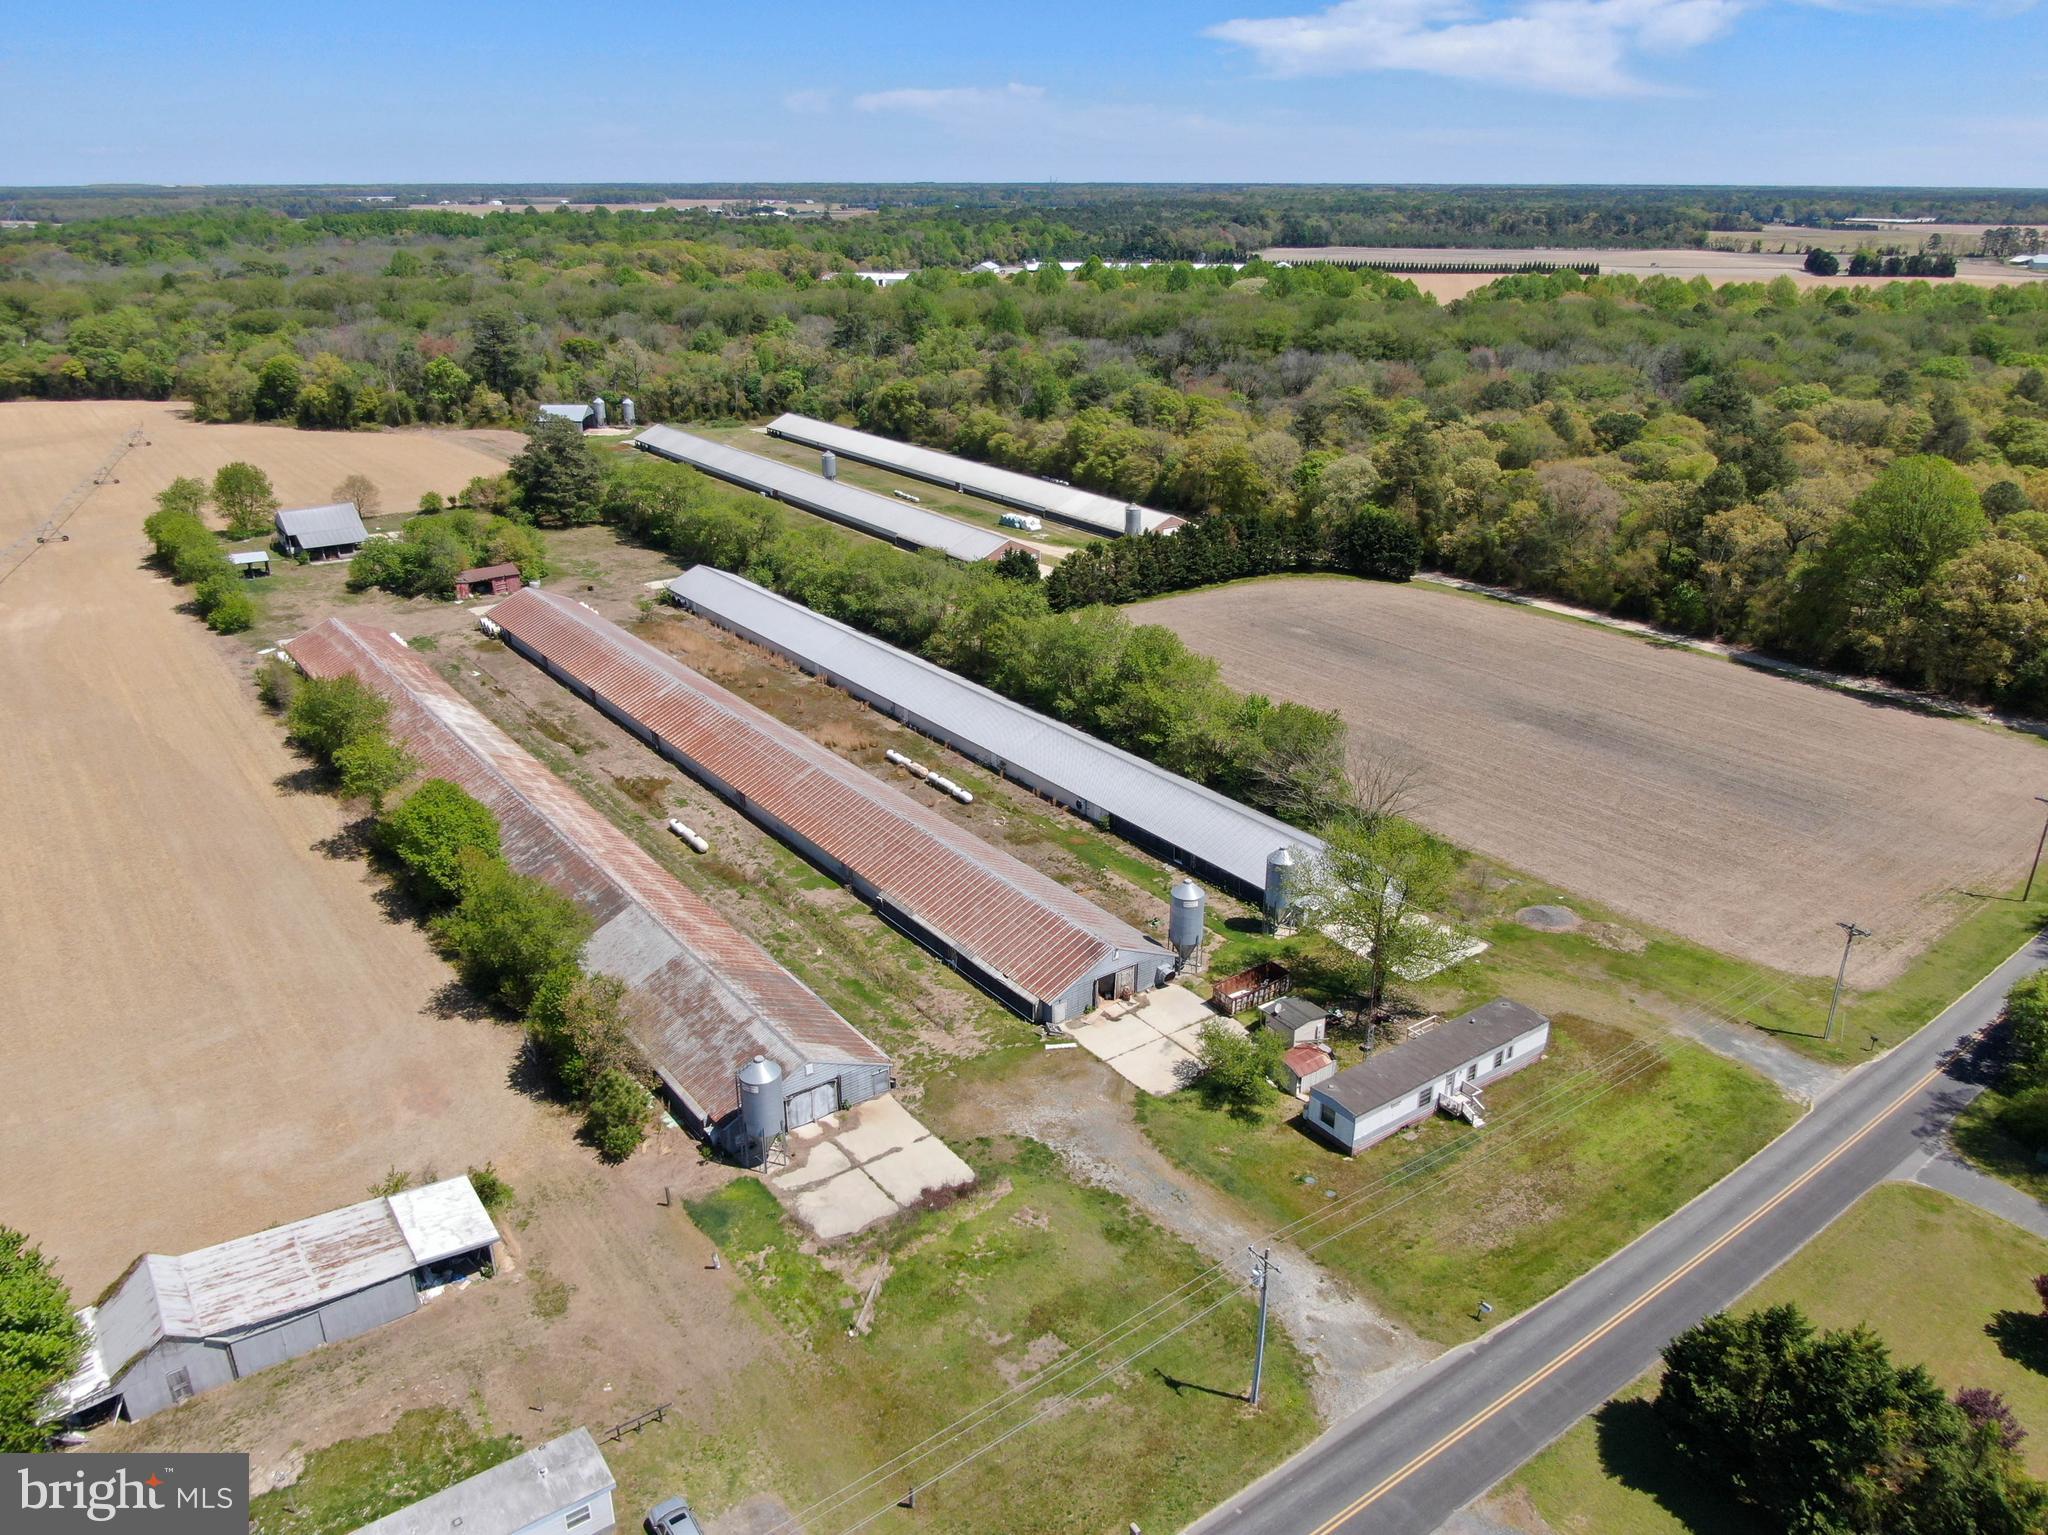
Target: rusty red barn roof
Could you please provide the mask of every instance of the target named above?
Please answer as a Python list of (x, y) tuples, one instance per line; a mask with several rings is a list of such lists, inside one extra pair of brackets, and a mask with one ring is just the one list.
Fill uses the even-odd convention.
[(569, 894), (599, 925), (584, 954), (589, 969), (617, 976), (636, 992), (634, 1037), (652, 1065), (712, 1123), (737, 1108), (736, 1072), (755, 1054), (767, 1054), (794, 1080), (804, 1077), (806, 1065), (888, 1065), (883, 1052), (694, 892), (678, 883), (645, 851), (445, 683), (422, 656), (385, 631), (332, 618), (283, 647), (310, 676), (355, 676), (392, 703), (390, 728), (420, 760), (427, 774), (453, 781), (492, 810), (500, 823), (502, 852), (510, 866)]
[(1172, 951), (1097, 905), (809, 739), (573, 599), (530, 586), (494, 607), (491, 619), (510, 637), (604, 699), (754, 807), (836, 859), (938, 938), (1037, 999), (1052, 1002), (1084, 978), (1110, 968), (1117, 952), (1166, 956)]
[(507, 575), (516, 576), (520, 574), (519, 566), (515, 563), (506, 562), (464, 570), (454, 578), (457, 584), (464, 584), (480, 580), (488, 580)]

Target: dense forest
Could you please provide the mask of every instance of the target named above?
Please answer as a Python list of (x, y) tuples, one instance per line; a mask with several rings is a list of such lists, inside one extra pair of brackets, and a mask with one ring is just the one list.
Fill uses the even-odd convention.
[[(2048, 698), (2048, 282), (1831, 287), (1519, 274), (1441, 306), (1396, 276), (1331, 268), (1047, 267), (1015, 279), (950, 270), (997, 227), (1022, 240), (1042, 214), (1009, 207), (896, 213), (831, 226), (686, 215), (333, 213), (294, 221), (256, 208), (108, 219), (0, 235), (0, 397), (181, 396), (208, 419), (276, 419), (311, 428), (524, 422), (535, 399), (633, 396), (646, 420), (751, 420), (795, 409), (1218, 521), (1204, 547), (1217, 558), (1233, 542), (1318, 552), (1343, 567), (1344, 528), (1406, 524), (1425, 564), (1958, 695), (2040, 712)], [(896, 287), (820, 277), (835, 261), (818, 229), (911, 231), (948, 262)], [(1188, 571), (1149, 580), (1134, 556), (1100, 559), (1076, 600), (1112, 600), (1183, 583)], [(1170, 199), (1127, 214), (1171, 216)]]

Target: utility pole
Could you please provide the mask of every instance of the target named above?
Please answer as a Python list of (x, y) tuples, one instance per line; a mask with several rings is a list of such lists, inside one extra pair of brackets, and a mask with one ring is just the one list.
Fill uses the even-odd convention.
[[(2048, 844), (2048, 820), (2044, 820), (2044, 826), (2040, 837), (2037, 841), (2037, 847), (2023, 896), (2023, 904), (2031, 899), (2031, 892), (2043, 853), (2043, 847)], [(2035, 795), (2036, 801), (2048, 806), (2048, 796)]]
[[(1823, 1036), (1824, 1042), (1831, 1040), (1851, 946), (1857, 938), (1871, 936), (1871, 932), (1852, 922), (1838, 921), (1836, 925), (1845, 931), (1845, 946), (1833, 992)], [(2048, 828), (2044, 828), (2044, 837), (2048, 837)]]
[(1255, 1358), (1248, 1404), (1255, 1408), (1260, 1400), (1268, 1321), (1269, 1291), (1272, 1268), (1269, 1249), (1262, 1251), (1248, 1249), (1253, 1261), (1252, 1278), (1258, 1288), (1259, 1304)]

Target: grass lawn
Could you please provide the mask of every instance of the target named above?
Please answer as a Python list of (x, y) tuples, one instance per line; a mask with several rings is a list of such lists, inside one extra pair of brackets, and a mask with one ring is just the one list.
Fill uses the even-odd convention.
[(2008, 1181), (2039, 1200), (2048, 1200), (2048, 1165), (2044, 1165), (2030, 1145), (2013, 1135), (2003, 1119), (2012, 1099), (1994, 1088), (1975, 1097), (1957, 1118), (1951, 1132), (1951, 1142), (1961, 1154), (1987, 1172)]
[(339, 1442), (308, 1454), (303, 1472), (290, 1486), (257, 1496), (249, 1507), (252, 1535), (341, 1535), (502, 1462), (528, 1448), (515, 1437), (490, 1435), (476, 1430), (460, 1412), (449, 1408), (418, 1408), (403, 1413), (393, 1428), (383, 1434)]
[[(766, 1324), (789, 1342), (786, 1359), (765, 1358), (752, 1376), (714, 1384), (730, 1432), (710, 1442), (658, 1425), (618, 1447), (621, 1508), (632, 1509), (680, 1487), (715, 1514), (754, 1492), (771, 1491), (797, 1512), (1104, 1332), (1209, 1266), (1114, 1196), (1070, 1182), (1055, 1153), (1035, 1143), (1003, 1140), (960, 1144), (981, 1179), (967, 1198), (856, 1239), (823, 1264), (760, 1182), (743, 1177), (688, 1211), (746, 1278)], [(1261, 1409), (1245, 1407), (1254, 1314), (1242, 1284), (1225, 1283), (1207, 1295), (1226, 1304), (1132, 1364), (1095, 1381), (1102, 1369), (1173, 1324), (1144, 1328), (1130, 1344), (1093, 1358), (915, 1469), (921, 1480), (1070, 1389), (1076, 1398), (919, 1497), (919, 1527), (958, 1532), (1028, 1527), (1035, 1532), (1177, 1527), (1302, 1444), (1316, 1426), (1301, 1359), (1282, 1337), (1272, 1340)], [(804, 1520), (807, 1528), (837, 1529), (902, 1494), (905, 1477), (895, 1476), (858, 1506)], [(849, 1337), (870, 1272), (884, 1275), (866, 1335)]]
[[(1884, 1338), (1898, 1363), (1922, 1363), (1943, 1387), (1984, 1386), (2002, 1392), (2030, 1433), (2020, 1450), (2035, 1475), (2048, 1474), (2048, 1322), (2039, 1317), (2030, 1280), (2048, 1268), (2048, 1243), (1941, 1192), (1894, 1183), (1873, 1191), (1737, 1305), (1739, 1311), (1791, 1300), (1824, 1328), (1866, 1324)], [(1739, 1512), (1699, 1492), (1695, 1481), (1670, 1464), (1645, 1403), (1654, 1390), (1654, 1373), (1581, 1422), (1518, 1473), (1517, 1488), (1558, 1532), (1599, 1532), (1603, 1535), (1718, 1535), (1751, 1527)]]
[[(1996, 899), (1957, 906), (1955, 922), (1895, 982), (1875, 992), (1846, 991), (1834, 1041), (1821, 1041), (1832, 981), (1777, 972), (1736, 960), (1652, 927), (1624, 919), (1592, 902), (1474, 856), (1468, 858), (1457, 897), (1460, 918), (1490, 949), (1417, 990), (1417, 1001), (1450, 1014), (1496, 996), (1511, 996), (1546, 1009), (1569, 1008), (1621, 1023), (1631, 1014), (1672, 1019), (1695, 1013), (1749, 1025), (1804, 1055), (1840, 1066), (1867, 1059), (1872, 1034), (1887, 1048), (1917, 1031), (2048, 923), (2048, 881), (2039, 900)], [(1268, 957), (1308, 964), (1303, 980), (1313, 990), (1333, 950), (1319, 935), (1278, 940), (1248, 930), (1237, 933), (1208, 961), (1210, 975), (1227, 974)], [(1514, 911), (1533, 904), (1568, 904), (1587, 924), (1575, 933), (1541, 933), (1514, 920)]]
[(1301, 1235), (1303, 1243), (1364, 1218), (1368, 1223), (1317, 1251), (1316, 1256), (1422, 1335), (1448, 1344), (1481, 1331), (1473, 1312), (1484, 1298), (1501, 1320), (1545, 1297), (1672, 1211), (1776, 1135), (1797, 1116), (1793, 1105), (1762, 1079), (1694, 1045), (1668, 1044), (1661, 1062), (1645, 1052), (1629, 1059), (1648, 1068), (1596, 1098), (1592, 1069), (1642, 1041), (1639, 1036), (1582, 1018), (1560, 1014), (1547, 1058), (1488, 1089), (1489, 1125), (1482, 1131), (1441, 1117), (1422, 1123), (1412, 1141), (1397, 1136), (1348, 1159), (1299, 1125), (1297, 1100), (1275, 1093), (1250, 1123), (1206, 1106), (1194, 1092), (1139, 1098), (1140, 1122), (1170, 1160), (1233, 1196), (1259, 1224), (1275, 1227), (1314, 1214), (1337, 1198), (1364, 1192), (1357, 1207)]

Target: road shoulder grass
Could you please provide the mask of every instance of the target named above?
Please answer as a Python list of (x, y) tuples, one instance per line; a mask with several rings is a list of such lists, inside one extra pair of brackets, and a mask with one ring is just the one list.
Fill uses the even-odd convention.
[[(2048, 1473), (2048, 1322), (2038, 1314), (2030, 1281), (2048, 1267), (2048, 1242), (1946, 1194), (1914, 1185), (1886, 1184), (1871, 1192), (1732, 1308), (1741, 1313), (1782, 1302), (1796, 1302), (1823, 1327), (1870, 1326), (1888, 1343), (1897, 1362), (1923, 1364), (1946, 1391), (1978, 1385), (2001, 1392), (2031, 1433), (2020, 1450), (2035, 1475)], [(1737, 1510), (1699, 1493), (1669, 1460), (1647, 1405), (1657, 1381), (1654, 1371), (1577, 1425), (1514, 1476), (1513, 1485), (1556, 1531), (1628, 1535), (1721, 1535), (1751, 1527)]]
[(1479, 1301), (1493, 1305), (1492, 1324), (1532, 1305), (1580, 1275), (1754, 1153), (1796, 1119), (1797, 1107), (1761, 1078), (1694, 1045), (1661, 1042), (1577, 1016), (1555, 1017), (1551, 1050), (1543, 1060), (1488, 1089), (1488, 1125), (1481, 1131), (1440, 1116), (1348, 1159), (1307, 1130), (1295, 1099), (1275, 1092), (1248, 1121), (1205, 1105), (1196, 1093), (1139, 1098), (1140, 1123), (1169, 1160), (1232, 1197), (1256, 1224), (1273, 1227), (1330, 1213), (1297, 1238), (1315, 1257), (1423, 1337), (1452, 1344), (1480, 1333)]
[[(616, 1457), (624, 1507), (681, 1489), (715, 1513), (766, 1489), (796, 1512), (1075, 1351), (1211, 1269), (1209, 1263), (1113, 1195), (1073, 1182), (1056, 1153), (1036, 1143), (1003, 1138), (958, 1144), (979, 1175), (975, 1189), (953, 1204), (900, 1219), (822, 1253), (792, 1225), (762, 1183), (742, 1177), (687, 1210), (741, 1275), (768, 1331), (788, 1344), (786, 1362), (761, 1361), (772, 1387), (742, 1380), (718, 1385), (728, 1434), (715, 1445), (651, 1429)], [(1019, 1391), (1015, 1406), (847, 1507), (805, 1519), (813, 1528), (846, 1526), (1013, 1425), (1033, 1420), (1016, 1438), (919, 1495), (920, 1527), (961, 1533), (1003, 1527), (1022, 1509), (1032, 1530), (1081, 1535), (1116, 1527), (1177, 1528), (1299, 1447), (1316, 1428), (1304, 1361), (1282, 1335), (1271, 1338), (1262, 1407), (1246, 1407), (1254, 1311), (1236, 1276), (1069, 1370), (1041, 1392)], [(1127, 1365), (1118, 1361), (1218, 1300), (1221, 1306)], [(870, 1327), (855, 1327), (875, 1282)]]

